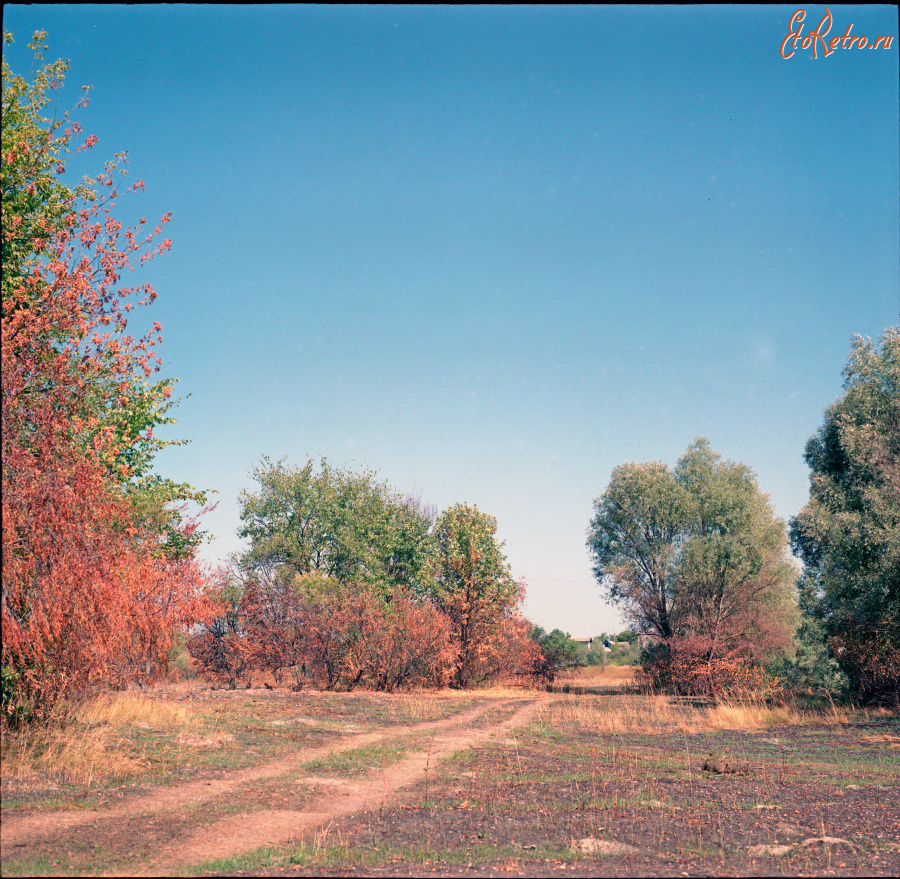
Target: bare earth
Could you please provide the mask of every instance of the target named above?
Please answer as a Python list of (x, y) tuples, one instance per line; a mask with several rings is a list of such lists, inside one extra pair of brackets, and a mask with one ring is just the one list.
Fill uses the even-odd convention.
[[(488, 710), (482, 705), (450, 718), (349, 736), (335, 746), (298, 751), (290, 759), (236, 772), (225, 778), (208, 781), (194, 781), (155, 790), (112, 808), (50, 812), (10, 812), (4, 815), (0, 835), (5, 862), (7, 853), (54, 839), (63, 851), (97, 833), (108, 839), (110, 830), (132, 827), (143, 836), (154, 818), (207, 801), (237, 796), (255, 783), (284, 774), (313, 760), (391, 740), (397, 741), (424, 735), (427, 749), (411, 750), (408, 756), (368, 778), (356, 780), (301, 775), (295, 782), (325, 789), (324, 793), (305, 803), (303, 809), (268, 809), (230, 817), (172, 836), (168, 842), (153, 848), (152, 855), (139, 875), (168, 875), (195, 864), (246, 852), (263, 846), (287, 843), (304, 832), (337, 818), (388, 802), (398, 790), (425, 777), (429, 769), (456, 751), (488, 741), (506, 741), (516, 728), (526, 723), (545, 696), (502, 700), (491, 705), (494, 710), (508, 706), (515, 709), (511, 717), (484, 729), (471, 725)], [(133, 867), (119, 875), (134, 875)]]
[[(138, 783), (55, 786), (50, 779), (3, 780), (2, 875), (167, 875), (189, 872), (248, 875), (535, 876), (611, 876), (900, 875), (900, 716), (858, 716), (842, 721), (741, 729), (599, 726), (600, 720), (640, 708), (640, 697), (502, 692), (445, 695), (324, 694), (258, 690), (208, 692), (195, 712), (206, 724), (146, 733), (147, 754), (167, 735), (170, 765), (174, 739), (187, 761), (168, 774), (139, 776)], [(199, 696), (162, 692), (151, 697), (164, 702)]]

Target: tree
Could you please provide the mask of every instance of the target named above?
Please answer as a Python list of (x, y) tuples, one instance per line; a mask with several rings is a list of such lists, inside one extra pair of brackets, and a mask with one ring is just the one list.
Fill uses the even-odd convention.
[[(245, 668), (271, 671), (277, 678), (290, 668), (324, 688), (367, 686), (388, 690), (413, 684), (469, 686), (494, 678), (532, 676), (539, 658), (537, 647), (528, 638), (528, 626), (518, 611), (524, 588), (514, 582), (495, 537), (497, 521), (466, 505), (457, 505), (438, 517), (419, 499), (400, 496), (368, 470), (358, 473), (333, 467), (324, 459), (293, 468), (264, 459), (253, 472), (261, 490), (241, 493), (241, 536), (251, 540), (250, 548), (234, 558), (233, 579), (244, 594), (238, 610), (241, 649), (248, 657)], [(212, 630), (203, 640), (191, 642), (201, 664), (221, 657), (228, 671), (236, 666), (227, 650), (218, 650)]]
[[(152, 425), (166, 422), (168, 383), (145, 384), (158, 362), (152, 348), (160, 341), (159, 324), (138, 340), (127, 334), (127, 314), (137, 304), (149, 304), (155, 296), (151, 286), (120, 287), (121, 272), (168, 249), (169, 242), (153, 243), (163, 224), (147, 236), (137, 228), (123, 228), (112, 212), (117, 194), (117, 162), (110, 162), (94, 182), (108, 193), (101, 199), (85, 184), (72, 191), (58, 182), (70, 142), (81, 129), (65, 115), (66, 128), (39, 115), (68, 67), (63, 61), (40, 67), (32, 84), (13, 74), (3, 61), (2, 223), (3, 227), (2, 317), (2, 476), (3, 500), (2, 655), (3, 709), (13, 722), (45, 713), (55, 700), (101, 682), (115, 686), (164, 669), (173, 636), (207, 609), (200, 596), (203, 578), (193, 556), (198, 526), (175, 511), (166, 516), (144, 495), (146, 516), (131, 501), (139, 493), (133, 477), (149, 475), (146, 466), (154, 448)], [(37, 33), (31, 47), (40, 61), (44, 34)], [(140, 182), (126, 191), (143, 189)]]
[(675, 581), (679, 545), (689, 514), (690, 498), (668, 467), (660, 462), (623, 464), (614, 469), (608, 488), (595, 502), (595, 515), (588, 530), (588, 546), (597, 580), (608, 593), (611, 601), (622, 606), (642, 632), (653, 632), (662, 639), (674, 635), (674, 619), (678, 611)]
[(465, 688), (484, 681), (498, 673), (498, 659), (508, 647), (506, 636), (516, 629), (517, 609), (523, 595), (523, 588), (513, 580), (500, 543), (495, 538), (497, 527), (496, 519), (467, 504), (457, 504), (444, 512), (435, 523), (430, 564), (430, 591), (433, 602), (450, 618), (457, 655), (454, 683), (458, 688)]
[(426, 558), (430, 518), (414, 504), (378, 481), (370, 470), (357, 473), (333, 467), (323, 457), (317, 473), (312, 458), (303, 467), (290, 467), (265, 458), (252, 474), (261, 487), (257, 493), (242, 492), (240, 496), (242, 526), (238, 535), (251, 540), (250, 548), (240, 556), (239, 563), (247, 571), (272, 571), (285, 566), (296, 578), (316, 571), (340, 583), (364, 582), (375, 587), (387, 602), (397, 586), (415, 587)]
[[(50, 93), (62, 86), (69, 63), (60, 60), (40, 67), (31, 83), (13, 74), (3, 61), (2, 203), (3, 219), (3, 314), (8, 331), (5, 343), (9, 351), (34, 356), (39, 364), (55, 356), (59, 348), (72, 344), (70, 367), (82, 383), (71, 407), (69, 425), (80, 430), (80, 442), (106, 469), (133, 507), (132, 516), (167, 534), (158, 551), (186, 558), (199, 544), (205, 533), (188, 525), (183, 512), (188, 501), (204, 507), (207, 495), (186, 484), (178, 484), (151, 472), (152, 461), (159, 449), (185, 441), (160, 439), (153, 434), (156, 427), (176, 423), (167, 413), (178, 403), (171, 396), (174, 379), (146, 382), (150, 364), (158, 372), (159, 362), (152, 349), (159, 343), (158, 326), (137, 341), (126, 334), (127, 314), (138, 304), (149, 304), (157, 296), (150, 285), (113, 291), (123, 270), (138, 257), (141, 264), (170, 248), (168, 240), (150, 247), (168, 220), (168, 213), (149, 234), (142, 218), (137, 228), (125, 229), (110, 211), (119, 193), (116, 178), (125, 176), (126, 153), (106, 163), (103, 173), (72, 188), (62, 184), (67, 154), (93, 148), (98, 138), (89, 135), (73, 151), (73, 140), (83, 129), (65, 111), (60, 120), (40, 116), (50, 100)], [(82, 298), (83, 311), (100, 315), (96, 325), (72, 324), (42, 284), (48, 280)], [(49, 371), (40, 369), (25, 393), (38, 394), (48, 392)], [(45, 32), (37, 32), (30, 46), (37, 62), (43, 59)], [(29, 320), (31, 332), (17, 336), (17, 319)], [(126, 192), (143, 190), (142, 180)], [(86, 88), (78, 107), (87, 106)], [(104, 333), (101, 327), (114, 327), (115, 333)], [(103, 449), (95, 445), (101, 433)], [(144, 295), (136, 304), (133, 294)]]
[(627, 464), (615, 469), (607, 491), (595, 501), (595, 514), (588, 531), (588, 546), (597, 579), (612, 601), (620, 605), (641, 633), (655, 637), (658, 656), (670, 657), (673, 647), (696, 658), (685, 665), (694, 677), (704, 668), (705, 684), (715, 690), (737, 666), (735, 656), (761, 663), (790, 649), (796, 605), (792, 592), (793, 572), (787, 560), (787, 540), (783, 524), (776, 518), (766, 496), (759, 489), (753, 472), (744, 465), (722, 460), (702, 437), (690, 445), (673, 471), (661, 463)]
[(823, 424), (806, 445), (805, 459), (810, 468), (810, 500), (791, 523), (791, 540), (811, 579), (810, 591), (813, 614), (822, 622), (832, 653), (848, 677), (855, 696), (865, 702), (900, 703), (900, 328), (887, 328), (880, 338), (880, 352), (870, 340), (855, 335), (845, 371), (844, 395), (826, 409)]
[(540, 649), (542, 659), (536, 673), (545, 683), (552, 684), (560, 672), (581, 667), (586, 664), (580, 653), (578, 643), (573, 640), (569, 634), (557, 628), (547, 634), (540, 626), (532, 626), (530, 636)]
[(765, 660), (789, 650), (798, 619), (793, 586), (797, 574), (788, 561), (789, 549), (784, 523), (776, 517), (766, 495), (760, 491), (753, 473), (746, 465), (722, 460), (702, 438), (691, 444), (676, 466), (675, 477), (692, 499), (679, 559), (677, 590), (683, 595), (681, 630), (709, 639), (710, 664), (719, 652), (743, 645), (756, 660)]

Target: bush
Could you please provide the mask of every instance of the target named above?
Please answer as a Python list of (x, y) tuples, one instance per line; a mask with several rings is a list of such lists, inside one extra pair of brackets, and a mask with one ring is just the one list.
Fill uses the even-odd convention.
[(196, 678), (196, 672), (186, 645), (186, 634), (182, 633), (178, 636), (169, 652), (168, 661), (169, 677), (174, 680), (190, 680)]
[[(462, 658), (450, 617), (429, 600), (398, 587), (386, 600), (379, 589), (363, 584), (348, 585), (326, 577), (308, 575), (300, 578), (276, 575), (263, 579), (254, 575), (243, 584), (237, 597), (234, 577), (219, 584), (217, 596), (221, 614), (187, 639), (187, 648), (198, 670), (209, 680), (234, 687), (253, 673), (271, 674), (279, 684), (290, 674), (297, 689), (309, 685), (328, 690), (347, 690), (362, 687), (385, 691), (416, 687), (443, 687), (456, 683)], [(519, 682), (536, 679), (542, 654), (528, 635), (528, 623), (515, 611), (508, 611), (490, 616), (491, 626), (480, 627), (466, 654), (466, 683), (472, 687), (495, 681)]]
[(765, 671), (753, 658), (748, 649), (742, 645), (720, 654), (714, 654), (711, 639), (703, 637), (676, 638), (656, 643), (643, 652), (639, 680), (653, 691), (674, 693), (678, 695), (723, 698), (742, 698), (780, 690), (779, 682)]
[(337, 681), (348, 689), (360, 685), (387, 692), (403, 688), (426, 686), (445, 686), (450, 680), (454, 659), (449, 620), (432, 605), (416, 600), (402, 591), (395, 594), (387, 606), (375, 595), (364, 589), (345, 597), (328, 624), (343, 631), (347, 637), (346, 650), (337, 665)]
[(530, 637), (540, 650), (541, 656), (536, 672), (538, 677), (546, 684), (552, 684), (560, 672), (571, 669), (582, 667), (586, 664), (581, 654), (580, 645), (567, 634), (556, 628), (548, 634), (540, 627), (531, 627)]
[(900, 708), (900, 637), (900, 624), (888, 625), (856, 624), (847, 622), (842, 633), (831, 638), (829, 642), (830, 650), (838, 659), (849, 680), (851, 692), (862, 704), (880, 704)]

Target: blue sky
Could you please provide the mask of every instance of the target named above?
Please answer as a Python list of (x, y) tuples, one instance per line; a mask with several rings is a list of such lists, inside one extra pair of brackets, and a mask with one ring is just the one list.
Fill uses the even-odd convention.
[[(698, 434), (724, 456), (751, 465), (781, 518), (791, 518), (809, 498), (803, 447), (838, 394), (852, 333), (875, 337), (900, 320), (900, 262), (897, 11), (893, 6), (830, 6), (834, 35), (894, 36), (890, 49), (779, 52), (796, 6), (640, 7), (8, 6), (3, 25), (17, 40), (4, 54), (17, 73), (29, 70), (28, 40), (35, 28), (49, 31), (47, 58), (72, 61), (59, 109), (74, 107), (83, 84), (93, 85), (90, 106), (74, 117), (99, 138), (84, 171), (121, 149), (147, 191), (119, 207), (122, 220), (174, 214), (167, 231), (174, 248), (142, 273), (160, 295), (144, 319), (163, 323), (163, 374), (180, 378), (177, 435), (192, 441), (159, 456), (161, 473), (220, 493), (206, 525), (216, 536), (205, 555), (216, 560), (239, 548), (237, 495), (262, 455), (302, 465), (307, 455), (378, 472), (382, 479), (443, 509), (464, 500), (497, 517), (513, 572), (529, 582), (527, 616), (543, 626), (589, 636), (620, 627), (619, 616), (601, 599), (584, 545), (594, 499), (604, 491), (613, 468), (624, 461), (675, 461)], [(823, 18), (825, 7), (808, 5), (804, 34)]]

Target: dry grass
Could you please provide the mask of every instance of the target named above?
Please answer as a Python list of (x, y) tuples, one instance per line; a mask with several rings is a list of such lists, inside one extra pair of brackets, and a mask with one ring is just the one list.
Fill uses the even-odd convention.
[(134, 746), (134, 729), (170, 729), (189, 726), (193, 720), (185, 707), (130, 694), (100, 696), (82, 702), (60, 706), (50, 723), (23, 729), (13, 733), (3, 725), (0, 748), (2, 755), (2, 773), (4, 780), (24, 780), (34, 775), (55, 777), (70, 783), (90, 784), (98, 776), (117, 778), (146, 771), (150, 762)]
[[(436, 700), (472, 701), (480, 699), (492, 699), (525, 698), (547, 692), (543, 686), (529, 686), (517, 684), (496, 684), (489, 686), (467, 689), (454, 689), (448, 688), (439, 690), (427, 689), (410, 693), (410, 698), (416, 697), (426, 700)], [(398, 698), (403, 694), (391, 694), (391, 698)]]
[(559, 676), (560, 682), (589, 685), (614, 686), (627, 686), (635, 683), (635, 675), (639, 667), (631, 666), (615, 666), (611, 665), (606, 667), (600, 666), (587, 666), (564, 673)]
[(73, 705), (67, 713), (67, 719), (82, 723), (88, 726), (109, 725), (145, 725), (151, 727), (167, 728), (186, 724), (190, 722), (190, 711), (184, 706), (132, 694), (111, 694), (99, 696), (93, 699)]
[(600, 697), (572, 696), (561, 698), (542, 708), (536, 717), (536, 722), (549, 726), (574, 726), (597, 733), (652, 732), (663, 730), (693, 734), (716, 729), (751, 729), (825, 722), (841, 723), (847, 721), (847, 712), (835, 707), (824, 713), (804, 711), (792, 706), (776, 707), (752, 703), (722, 703), (712, 706), (698, 706), (677, 702), (666, 696), (623, 696)]
[[(432, 691), (423, 691), (404, 694), (390, 694), (391, 713), (399, 720), (417, 722), (442, 719), (457, 709), (455, 702), (452, 698), (452, 692), (436, 694)], [(452, 701), (453, 705), (447, 705)]]

